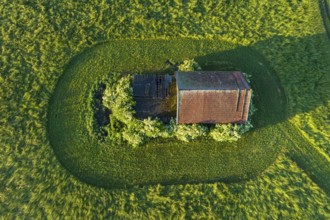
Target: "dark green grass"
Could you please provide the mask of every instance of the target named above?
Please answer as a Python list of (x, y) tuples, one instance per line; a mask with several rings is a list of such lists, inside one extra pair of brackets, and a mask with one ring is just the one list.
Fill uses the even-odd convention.
[(325, 29), (330, 40), (330, 1), (328, 0), (319, 0), (320, 10), (322, 16)]
[[(254, 177), (260, 173), (274, 161), (280, 147), (279, 142), (282, 137), (274, 124), (286, 119), (286, 100), (283, 90), (279, 85), (275, 74), (260, 55), (251, 48), (238, 47), (222, 41), (212, 40), (203, 40), (181, 39), (179, 40), (126, 40), (104, 43), (86, 51), (75, 58), (67, 67), (64, 74), (59, 81), (49, 108), (49, 138), (57, 156), (64, 166), (81, 179), (89, 183), (107, 187), (122, 187), (136, 185), (164, 183), (162, 184), (205, 182), (220, 180), (231, 182)], [(252, 75), (252, 86), (256, 95), (255, 99), (258, 112), (254, 118), (255, 129), (236, 142), (232, 143), (219, 143), (209, 139), (201, 139), (188, 143), (181, 142), (174, 139), (167, 140), (163, 139), (152, 140), (145, 146), (133, 149), (129, 146), (117, 146), (111, 143), (98, 143), (88, 135), (85, 119), (92, 113), (88, 111), (88, 94), (96, 79), (110, 72), (139, 72), (146, 73), (168, 71), (164, 61), (170, 59), (176, 63), (189, 58), (194, 58), (207, 70), (222, 70), (219, 63), (228, 62), (237, 68)]]
[[(330, 111), (329, 99), (329, 42), (326, 37), (317, 0), (243, 1), (215, 0), (211, 1), (164, 1), (164, 5), (157, 0), (117, 1), (92, 0), (86, 1), (57, 1), (53, 0), (25, 1), (2, 0), (0, 6), (0, 159), (0, 219), (7, 219), (167, 219), (270, 219), (330, 219), (330, 198), (315, 182), (322, 186), (315, 178), (309, 178), (306, 174), (327, 180), (321, 159), (309, 160), (307, 155), (314, 155), (313, 151), (329, 151), (328, 118), (326, 113)], [(66, 65), (74, 56), (92, 45), (115, 39), (141, 39), (158, 38), (167, 39), (173, 37), (215, 38), (245, 46), (252, 46), (268, 60), (267, 66), (273, 67), (278, 75), (287, 95), (290, 121), (299, 132), (286, 134), (282, 132), (282, 141), (277, 146), (290, 151), (292, 145), (288, 138), (304, 131), (310, 144), (296, 142), (296, 148), (303, 144), (305, 149), (298, 164), (308, 171), (301, 170), (289, 157), (280, 155), (273, 165), (255, 179), (233, 184), (226, 184), (222, 182), (178, 185), (156, 185), (116, 190), (97, 188), (79, 181), (58, 163), (46, 134), (49, 101), (59, 77), (63, 74)], [(99, 159), (96, 154), (91, 160)]]
[(290, 147), (289, 155), (301, 168), (305, 170), (308, 175), (330, 196), (330, 184), (329, 186), (330, 178), (330, 157), (321, 150), (316, 149), (312, 150), (313, 146), (292, 126), (292, 124), (286, 122), (281, 124), (281, 128), (283, 132), (287, 138), (287, 144), (286, 146)]

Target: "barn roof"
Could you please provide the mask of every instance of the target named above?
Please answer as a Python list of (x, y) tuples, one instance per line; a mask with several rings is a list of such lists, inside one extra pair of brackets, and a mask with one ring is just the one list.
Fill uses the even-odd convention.
[(204, 123), (209, 123), (213, 124), (220, 123), (244, 123), (247, 121), (251, 95), (251, 91), (250, 87), (244, 78), (242, 73), (237, 71), (230, 72), (216, 71), (197, 71), (195, 72), (176, 72), (176, 76), (178, 92), (177, 101), (177, 123), (181, 124)]
[(245, 89), (249, 90), (250, 87), (245, 80), (241, 72), (237, 71), (197, 71), (183, 72), (177, 71), (176, 74), (177, 85), (179, 90), (240, 90)]

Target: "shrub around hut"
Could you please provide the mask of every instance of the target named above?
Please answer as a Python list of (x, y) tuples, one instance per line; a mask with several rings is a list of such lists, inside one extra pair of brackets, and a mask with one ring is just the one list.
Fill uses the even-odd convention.
[[(132, 79), (132, 75), (127, 75), (123, 76), (117, 73), (112, 73), (105, 81), (104, 83), (106, 87), (103, 94), (102, 103), (111, 113), (109, 117), (111, 123), (104, 128), (108, 134), (107, 138), (111, 139), (113, 141), (125, 141), (130, 145), (134, 147), (142, 145), (151, 138), (175, 138), (184, 142), (188, 142), (200, 137), (209, 137), (216, 141), (236, 141), (245, 133), (253, 127), (249, 119), (246, 124), (220, 124), (207, 126), (200, 124), (194, 124), (190, 125), (184, 124), (176, 124), (175, 119), (171, 119), (170, 123), (165, 124), (158, 119), (153, 119), (149, 118), (141, 120), (134, 117), (135, 113), (133, 107), (135, 104), (133, 97), (133, 93), (131, 85)], [(201, 67), (193, 60), (184, 61), (178, 68), (182, 71), (190, 71)], [(255, 109), (251, 103), (250, 109), (252, 115)]]

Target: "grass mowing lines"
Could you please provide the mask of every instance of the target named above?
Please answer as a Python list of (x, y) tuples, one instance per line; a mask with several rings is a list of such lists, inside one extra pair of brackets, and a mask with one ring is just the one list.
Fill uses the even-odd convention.
[(320, 10), (324, 25), (324, 27), (329, 38), (330, 40), (330, 0), (319, 0), (319, 4)]
[[(262, 210), (270, 210), (272, 216), (280, 219), (284, 218), (299, 219), (305, 219), (306, 213), (314, 215), (321, 219), (328, 217), (330, 213), (322, 207), (329, 205), (329, 200), (327, 196), (303, 171), (299, 166), (288, 157), (286, 153), (281, 152), (278, 157), (275, 163), (271, 166), (260, 176), (251, 181), (224, 186), (218, 183), (217, 187), (221, 189), (218, 193), (228, 195), (219, 201), (220, 205), (225, 204), (224, 206), (230, 206), (230, 210), (221, 212), (225, 218), (258, 219), (265, 219), (269, 218), (270, 214)], [(235, 201), (232, 206), (228, 200), (231, 194), (233, 198), (229, 199)], [(250, 204), (252, 206), (248, 209), (243, 208)], [(241, 204), (237, 206), (233, 205), (235, 204)]]
[(330, 169), (330, 159), (328, 155), (324, 153), (321, 149), (315, 148), (308, 143), (308, 142), (298, 131), (290, 122), (285, 122), (280, 125), (283, 132), (287, 138), (288, 145), (289, 149), (289, 154), (292, 159), (310, 176), (312, 180), (316, 183), (330, 196), (330, 187), (328, 183), (330, 182), (330, 175), (329, 177)]
[[(73, 60), (59, 81), (49, 109), (49, 138), (57, 156), (64, 166), (75, 175), (86, 182), (105, 187), (119, 187), (161, 183), (166, 184), (196, 182), (204, 182), (222, 180), (230, 182), (254, 177), (261, 172), (273, 162), (276, 157), (281, 138), (275, 124), (286, 118), (286, 107), (284, 93), (277, 83), (274, 73), (267, 65), (258, 65), (257, 62), (268, 63), (256, 52), (250, 48), (238, 47), (219, 40), (204, 40), (179, 39), (175, 40), (123, 40), (104, 43), (86, 51)], [(256, 106), (259, 110), (255, 118), (256, 129), (245, 135), (238, 141), (234, 143), (220, 143), (202, 138), (192, 142), (186, 143), (171, 139), (167, 140), (161, 139), (152, 140), (144, 147), (133, 149), (129, 146), (115, 144), (110, 142), (100, 143), (90, 137), (86, 125), (86, 116), (93, 113), (89, 111), (87, 99), (89, 92), (97, 79), (111, 72), (138, 72), (147, 73), (168, 71), (165, 61), (169, 59), (175, 62), (179, 62), (191, 58), (196, 58), (204, 70), (218, 70), (222, 68), (224, 62), (229, 62), (245, 72), (252, 75), (252, 86), (256, 94)], [(278, 90), (282, 91), (279, 95)]]

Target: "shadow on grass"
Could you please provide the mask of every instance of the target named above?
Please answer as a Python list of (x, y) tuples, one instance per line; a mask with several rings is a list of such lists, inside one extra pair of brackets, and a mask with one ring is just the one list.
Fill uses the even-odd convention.
[[(324, 68), (328, 61), (325, 59), (329, 56), (326, 48), (322, 48), (320, 42), (324, 42), (325, 34), (321, 34), (302, 38), (284, 37), (273, 37), (265, 41), (262, 41), (250, 47), (239, 47), (232, 50), (208, 54), (208, 55), (196, 57), (197, 62), (201, 63), (204, 70), (222, 70), (221, 66), (226, 70), (240, 70), (252, 75), (251, 82), (251, 86), (255, 96), (253, 100), (258, 110), (253, 117), (255, 128), (259, 128), (280, 123), (298, 114), (309, 112), (324, 104), (329, 100), (315, 99), (304, 106), (303, 100), (299, 103), (297, 108), (292, 107), (288, 111), (288, 101), (282, 84), (285, 83), (287, 87), (299, 86), (302, 92), (306, 92), (305, 94), (301, 93), (301, 98), (321, 90), (320, 87), (324, 86), (326, 76)], [(284, 60), (282, 65), (289, 65), (302, 67), (302, 62), (308, 69), (299, 69), (287, 68), (288, 72), (284, 73), (282, 68), (282, 83), (279, 77), (274, 67), (278, 64), (274, 64), (259, 53), (255, 48), (259, 48), (273, 50), (272, 45), (281, 44), (281, 42), (286, 42), (280, 48), (282, 49), (280, 59)], [(324, 58), (324, 61), (317, 60), (314, 55), (308, 53), (316, 51), (320, 52), (319, 57)], [(310, 80), (312, 86), (303, 84)], [(292, 84), (289, 82), (284, 82), (285, 78), (291, 80)], [(310, 87), (314, 90), (307, 90), (306, 87)], [(303, 78), (299, 74), (307, 74)], [(317, 75), (318, 71), (324, 73)], [(317, 51), (324, 49), (324, 51)]]
[(330, 38), (330, 1), (328, 0), (319, 0), (319, 6), (321, 14), (323, 21), (324, 26), (327, 33), (329, 40)]
[[(258, 110), (253, 117), (253, 122), (255, 129), (259, 129), (263, 127), (279, 124), (298, 114), (310, 112), (328, 101), (326, 97), (315, 99), (311, 102), (311, 100), (305, 105), (300, 103), (299, 108), (293, 108), (288, 112), (288, 105), (286, 95), (276, 72), (272, 67), (272, 63), (267, 60), (252, 48), (242, 47), (233, 50), (211, 54), (206, 56), (198, 57), (198, 61), (205, 64), (204, 69), (215, 70), (224, 63), (228, 63), (228, 70), (233, 70), (237, 69), (252, 74), (251, 85), (255, 95), (254, 102)], [(330, 166), (328, 157), (321, 151), (313, 146), (289, 123), (285, 123), (280, 127), (286, 137), (290, 156), (308, 175), (317, 184), (330, 196), (329, 179), (329, 174)], [(322, 35), (317, 35), (300, 39), (276, 37), (266, 41), (257, 43), (257, 45), (272, 45), (273, 42), (290, 41), (295, 43), (287, 45), (288, 51), (284, 52), (291, 57), (298, 56), (295, 53), (295, 48), (299, 49), (311, 47), (310, 42), (318, 43), (326, 36)], [(314, 81), (310, 87), (314, 89), (301, 94), (301, 97), (307, 96), (309, 92), (312, 93), (316, 90), (321, 91), (320, 87), (327, 82), (322, 82), (326, 77), (325, 73), (313, 76), (313, 72), (305, 76), (303, 80), (298, 80), (301, 87), (301, 91), (307, 91), (304, 87), (304, 80), (309, 80)], [(305, 60), (306, 66), (313, 67), (316, 72), (321, 70), (316, 68), (322, 66), (322, 61), (313, 59), (313, 55), (306, 61), (301, 53), (301, 60)], [(328, 19), (325, 23), (329, 27), (328, 11), (327, 16), (323, 19)], [(330, 37), (328, 28), (326, 27), (328, 37)], [(324, 57), (329, 58), (324, 50)], [(306, 73), (306, 70), (301, 69), (301, 73)], [(293, 61), (290, 65), (296, 65)], [(296, 73), (286, 73), (294, 75)], [(320, 50), (325, 48), (316, 48)], [(222, 60), (222, 62), (217, 61)]]
[[(288, 119), (287, 100), (283, 89), (271, 62), (265, 59), (255, 48), (266, 48), (265, 45), (273, 45), (279, 42), (286, 42), (288, 48), (285, 52), (287, 56), (295, 56), (295, 48), (304, 48), (311, 42), (317, 41), (323, 36), (313, 36), (300, 39), (276, 37), (256, 44), (252, 47), (237, 47), (233, 50), (233, 45), (221, 47), (221, 41), (183, 39), (146, 41), (132, 40), (104, 43), (88, 50), (74, 58), (59, 81), (48, 111), (53, 111), (49, 117), (49, 138), (55, 153), (62, 164), (79, 179), (91, 184), (107, 188), (120, 188), (131, 187), (135, 185), (166, 184), (179, 184), (222, 181), (227, 182), (235, 182), (255, 178), (274, 162), (283, 144), (283, 137), (277, 126)], [(205, 70), (213, 70), (237, 68), (252, 75), (252, 87), (256, 96), (254, 100), (258, 109), (253, 119), (256, 129), (241, 138), (237, 143), (218, 143), (209, 139), (201, 139), (188, 143), (179, 142), (172, 139), (152, 140), (145, 146), (135, 149), (128, 146), (100, 145), (94, 146), (83, 133), (85, 123), (79, 115), (81, 111), (68, 105), (67, 115), (61, 113), (66, 106), (64, 102), (78, 99), (70, 97), (70, 93), (84, 97), (79, 95), (84, 88), (71, 86), (82, 84), (69, 82), (78, 77), (84, 79), (86, 87), (95, 80), (96, 76), (90, 76), (90, 70), (102, 73), (106, 68), (117, 72), (167, 73), (172, 71), (165, 63), (169, 58), (177, 62), (194, 57)], [(307, 105), (302, 109), (290, 111), (290, 116), (303, 112), (308, 112), (323, 104), (316, 101), (311, 105)], [(87, 138), (83, 140), (76, 140), (72, 137)], [(75, 69), (76, 64), (84, 66)], [(94, 63), (100, 61), (100, 66)], [(89, 62), (94, 64), (91, 68)], [(312, 65), (313, 61), (306, 65)], [(54, 118), (58, 114), (60, 118)], [(75, 129), (77, 122), (79, 126)]]
[[(240, 47), (233, 50), (217, 53), (210, 54), (196, 58), (197, 62), (201, 63), (204, 70), (240, 70), (249, 74), (252, 75), (250, 84), (254, 93), (253, 102), (257, 110), (252, 119), (254, 127), (259, 128), (270, 125), (276, 124), (285, 120), (288, 118), (287, 109), (287, 98), (275, 71), (271, 66), (269, 62), (254, 49), (249, 47)], [(229, 65), (223, 67), (225, 62)]]

